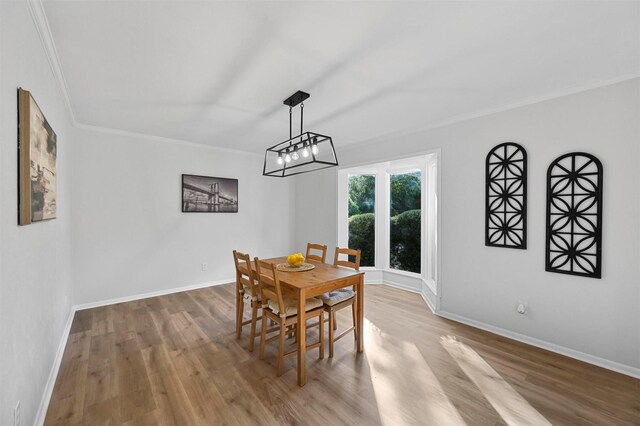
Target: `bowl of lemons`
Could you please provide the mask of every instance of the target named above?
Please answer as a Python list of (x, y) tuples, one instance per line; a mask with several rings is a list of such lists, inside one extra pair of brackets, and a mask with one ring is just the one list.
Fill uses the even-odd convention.
[(304, 256), (300, 253), (296, 253), (289, 255), (287, 258), (287, 263), (292, 267), (299, 267), (303, 265), (305, 260)]

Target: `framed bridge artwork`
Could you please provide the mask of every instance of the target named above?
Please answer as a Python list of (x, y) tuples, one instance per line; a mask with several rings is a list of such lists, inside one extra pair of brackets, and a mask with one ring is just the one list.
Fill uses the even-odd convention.
[(238, 213), (238, 180), (234, 179), (183, 174), (182, 177), (182, 212), (195, 213)]
[(19, 148), (18, 165), (19, 175), (18, 179), (19, 197), (18, 220), (19, 225), (24, 225), (56, 218), (57, 212), (57, 138), (55, 133), (29, 91), (18, 88), (18, 144)]

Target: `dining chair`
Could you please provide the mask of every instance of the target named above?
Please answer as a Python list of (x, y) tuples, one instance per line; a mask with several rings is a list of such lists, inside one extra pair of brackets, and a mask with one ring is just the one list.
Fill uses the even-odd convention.
[[(258, 315), (258, 311), (262, 305), (259, 291), (252, 268), (249, 254), (245, 254), (234, 250), (233, 254), (236, 271), (236, 327), (237, 339), (241, 338), (243, 326), (251, 323), (249, 343), (249, 351), (252, 352), (254, 348), (254, 341), (257, 336), (256, 331), (256, 327), (257, 321), (261, 319)], [(245, 302), (248, 303), (251, 309), (251, 319), (243, 322), (244, 314)]]
[[(327, 246), (325, 245), (316, 244), (312, 243), (308, 243), (306, 251), (306, 256), (305, 256), (307, 260), (313, 260), (324, 263), (326, 258)], [(321, 252), (321, 255), (312, 253), (312, 250)]]
[[(323, 303), (323, 309), (328, 313), (329, 333), (329, 358), (333, 358), (334, 348), (334, 342), (335, 342), (349, 333), (354, 330), (354, 338), (357, 338), (358, 331), (356, 324), (355, 295), (355, 287), (339, 289), (326, 293), (321, 296)], [(336, 247), (334, 257), (333, 265), (351, 268), (359, 272), (361, 251), (347, 248), (342, 248)], [(347, 307), (351, 307), (352, 311), (352, 315), (353, 325), (337, 336), (334, 336), (337, 329), (336, 312)], [(340, 259), (340, 255), (347, 255), (347, 260)], [(349, 260), (353, 257), (354, 261)]]
[[(259, 358), (264, 359), (265, 344), (278, 339), (279, 343), (277, 359), (277, 376), (282, 376), (285, 358), (296, 354), (297, 349), (284, 353), (285, 338), (288, 333), (287, 327), (297, 327), (299, 316), (297, 310), (297, 300), (283, 294), (281, 284), (275, 266), (269, 262), (260, 261), (256, 256), (255, 261), (263, 311)], [(310, 298), (305, 301), (305, 320), (316, 317), (318, 318), (319, 338), (318, 342), (306, 346), (307, 350), (319, 348), (319, 359), (324, 359), (324, 330), (323, 321), (324, 313), (322, 301), (316, 298)], [(267, 330), (267, 319), (271, 320), (278, 325)], [(267, 339), (267, 334), (278, 331), (278, 334)]]

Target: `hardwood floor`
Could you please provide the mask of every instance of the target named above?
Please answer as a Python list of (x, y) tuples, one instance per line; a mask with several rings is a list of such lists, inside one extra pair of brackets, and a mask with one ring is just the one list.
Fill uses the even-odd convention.
[[(318, 360), (315, 350), (307, 355), (307, 385), (300, 389), (296, 383), (295, 358), (287, 360), (283, 377), (275, 377), (275, 345), (268, 345), (265, 361), (258, 360), (258, 351), (248, 353), (248, 327), (239, 341), (235, 337), (233, 285), (225, 285), (80, 311), (76, 313), (44, 424), (115, 424), (138, 425), (163, 424), (322, 424), (395, 425), (400, 424), (467, 425), (530, 424), (617, 424), (640, 425), (640, 380), (616, 373), (435, 316), (429, 311), (419, 295), (380, 285), (366, 287), (365, 353), (356, 356), (353, 340), (347, 337), (336, 343), (334, 359)], [(338, 313), (338, 324), (351, 324), (349, 309)]]

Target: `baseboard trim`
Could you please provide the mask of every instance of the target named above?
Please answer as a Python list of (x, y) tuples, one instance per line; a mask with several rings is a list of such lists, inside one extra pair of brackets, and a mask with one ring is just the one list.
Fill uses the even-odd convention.
[(384, 279), (382, 283), (383, 284), (396, 288), (414, 293), (421, 293), (421, 290), (417, 289), (414, 287), (410, 286), (386, 279)]
[(145, 293), (100, 301), (92, 302), (76, 305), (74, 307), (75, 311), (83, 310), (98, 307), (143, 299), (192, 290), (214, 286), (235, 282), (235, 278), (230, 278), (211, 282), (201, 283), (192, 285), (169, 289)]
[(75, 312), (75, 307), (71, 306), (69, 314), (58, 347), (50, 373), (43, 393), (34, 424), (39, 426), (44, 424), (49, 404), (55, 384), (69, 335)]
[(585, 353), (559, 345), (538, 339), (515, 332), (504, 329), (462, 316), (441, 310), (436, 315), (502, 336), (565, 356), (594, 365), (616, 372), (636, 378), (640, 378), (640, 369)]
[(384, 285), (413, 293), (419, 294), (422, 292), (411, 287), (405, 286), (401, 284), (393, 282), (386, 281), (382, 281), (380, 282), (369, 282), (364, 284), (367, 285)]
[[(640, 378), (640, 369), (591, 355), (568, 348), (497, 327), (442, 310), (437, 312), (424, 292), (390, 282), (371, 282), (366, 285), (385, 285), (414, 293), (420, 294), (428, 308), (435, 314), (441, 317), (477, 328), (575, 359), (636, 378)], [(233, 282), (234, 278), (186, 286), (164, 290), (76, 305), (72, 306), (62, 335), (36, 417), (35, 425), (42, 426), (44, 422), (55, 383), (70, 332), (75, 312), (81, 310), (175, 293), (225, 284)]]
[(119, 303), (137, 300), (164, 295), (214, 286), (235, 282), (235, 278), (227, 279), (169, 289), (100, 301), (71, 306), (66, 325), (65, 326), (47, 382), (36, 417), (35, 425), (40, 426), (44, 424), (48, 408), (57, 377), (72, 325), (74, 316), (77, 311)]
[(434, 307), (427, 295), (424, 291), (421, 291), (420, 294), (427, 306), (431, 311), (432, 313), (437, 315), (435, 305)]
[(418, 294), (421, 296), (427, 306), (428, 306), (432, 313), (436, 314), (435, 306), (431, 302), (428, 298), (425, 292), (417, 290), (411, 287), (407, 287), (393, 282), (386, 281), (382, 282), (368, 282), (364, 285), (384, 285), (413, 293)]

